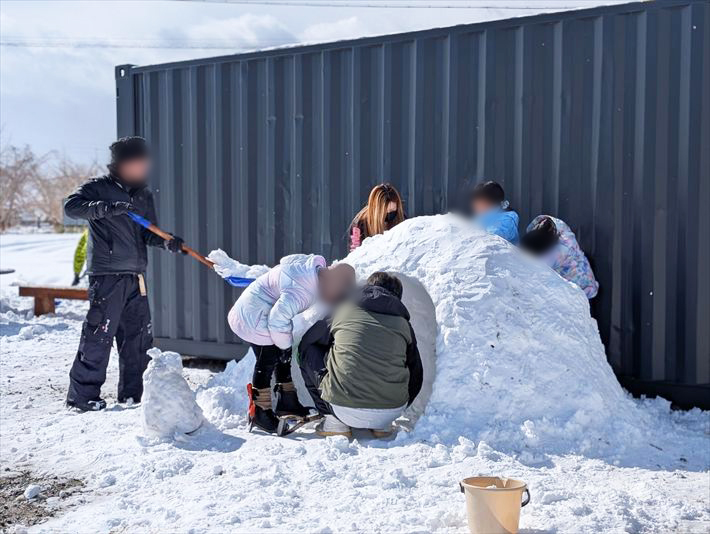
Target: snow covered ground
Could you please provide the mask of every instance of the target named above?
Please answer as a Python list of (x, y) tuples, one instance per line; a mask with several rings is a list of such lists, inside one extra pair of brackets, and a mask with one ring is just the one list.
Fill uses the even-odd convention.
[(11, 285), (34, 284), (40, 284), (60, 286), (69, 286), (73, 279), (73, 255), (81, 234), (77, 233), (18, 233), (16, 234), (0, 234), (0, 269), (15, 269), (15, 273), (0, 276), (0, 287), (5, 288)]
[(17, 274), (2, 275), (0, 310), (0, 465), (14, 471), (29, 470), (40, 478), (56, 475), (85, 481), (85, 488), (53, 503), (60, 513), (29, 532), (466, 532), (466, 515), (457, 482), (468, 475), (489, 474), (520, 478), (529, 484), (533, 500), (521, 513), (522, 532), (710, 532), (710, 413), (701, 411), (671, 412), (666, 400), (633, 400), (620, 389), (603, 357), (593, 321), (583, 314), (586, 302), (580, 292), (549, 271), (531, 265), (504, 242), (441, 217), (413, 219), (385, 235), (370, 240), (348, 258), (361, 276), (374, 269), (390, 269), (406, 274), (405, 289), (414, 312), (414, 326), (428, 356), (431, 399), (412, 432), (402, 431), (393, 441), (377, 441), (360, 432), (353, 441), (335, 438), (319, 439), (309, 430), (284, 439), (246, 431), (244, 383), (248, 382), (253, 355), (217, 374), (197, 369), (183, 370), (208, 423), (194, 435), (159, 440), (142, 430), (141, 407), (115, 404), (117, 362), (114, 354), (104, 392), (110, 406), (104, 413), (74, 414), (63, 409), (68, 370), (75, 352), (86, 303), (62, 301), (55, 316), (31, 317), (31, 300), (18, 298), (10, 281), (65, 284), (71, 279), (71, 257), (78, 235), (0, 236), (0, 266), (17, 268)]

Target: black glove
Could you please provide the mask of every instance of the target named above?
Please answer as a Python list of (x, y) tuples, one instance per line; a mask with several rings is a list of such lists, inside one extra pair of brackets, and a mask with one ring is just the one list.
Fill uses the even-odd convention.
[(116, 216), (123, 215), (130, 211), (135, 211), (134, 207), (131, 203), (122, 201), (117, 201), (113, 202), (106, 202), (104, 205), (104, 217), (111, 217)]
[(71, 285), (73, 286), (77, 286), (79, 284), (80, 280), (80, 274), (79, 276), (78, 274), (74, 276), (74, 279)]
[(181, 237), (173, 236), (171, 240), (166, 243), (166, 247), (170, 252), (175, 253), (179, 252), (183, 254), (187, 254), (182, 248), (184, 241)]

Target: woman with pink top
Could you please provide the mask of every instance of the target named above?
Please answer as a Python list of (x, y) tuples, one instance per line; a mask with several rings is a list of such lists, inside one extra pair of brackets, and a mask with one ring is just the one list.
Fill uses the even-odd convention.
[(349, 229), (349, 248), (351, 252), (360, 246), (363, 240), (371, 236), (383, 233), (405, 220), (402, 199), (396, 188), (388, 183), (384, 183), (373, 188), (369, 195), (368, 202), (353, 219)]

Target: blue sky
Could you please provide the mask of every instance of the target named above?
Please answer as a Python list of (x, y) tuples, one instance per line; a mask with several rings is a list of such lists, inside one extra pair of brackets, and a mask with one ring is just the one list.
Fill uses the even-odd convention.
[[(224, 54), (301, 42), (319, 42), (535, 14), (529, 7), (539, 5), (563, 7), (577, 5), (591, 6), (603, 2), (588, 0), (367, 0), (376, 3), (474, 4), (520, 6), (521, 10), (476, 9), (394, 9), (303, 7), (150, 0), (116, 1), (29, 1), (3, 0), (0, 4), (0, 35), (3, 42), (66, 44), (109, 41), (124, 46), (137, 44), (198, 43), (226, 47), (221, 50), (180, 50), (145, 48), (0, 47), (0, 120), (3, 143), (28, 144), (40, 153), (57, 150), (80, 162), (105, 161), (108, 145), (115, 136), (114, 65), (126, 63), (147, 64)], [(360, 4), (366, 0), (351, 0)]]

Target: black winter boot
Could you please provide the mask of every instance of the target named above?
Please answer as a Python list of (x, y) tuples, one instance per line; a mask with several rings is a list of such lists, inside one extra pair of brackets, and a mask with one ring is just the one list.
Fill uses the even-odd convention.
[(277, 433), (279, 421), (271, 408), (271, 393), (270, 389), (261, 389), (253, 388), (251, 384), (247, 384), (247, 389), (250, 400), (248, 415), (249, 413), (249, 432), (255, 426), (268, 433)]
[(100, 398), (83, 402), (79, 402), (71, 401), (67, 400), (66, 404), (67, 408), (83, 412), (98, 411), (102, 410), (106, 408), (106, 401)]
[(274, 391), (277, 399), (275, 413), (278, 416), (291, 416), (304, 417), (310, 414), (309, 408), (303, 406), (298, 399), (297, 393), (294, 386), (293, 381), (275, 385)]

